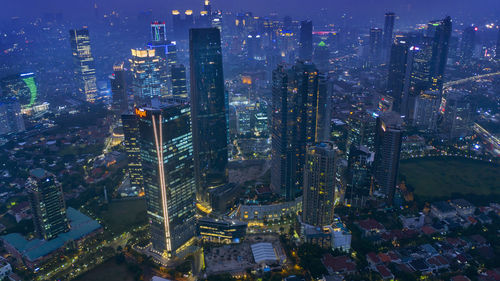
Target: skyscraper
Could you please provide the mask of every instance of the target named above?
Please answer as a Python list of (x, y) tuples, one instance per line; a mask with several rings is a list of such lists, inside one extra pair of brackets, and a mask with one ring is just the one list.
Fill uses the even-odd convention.
[(476, 31), (478, 30), (478, 28), (473, 26), (468, 26), (470, 27), (465, 28), (463, 33), (461, 45), (460, 50), (461, 48), (461, 59), (463, 62), (467, 62), (471, 60), (474, 52)]
[(155, 50), (155, 55), (158, 59), (159, 76), (160, 84), (160, 93), (162, 97), (168, 97), (171, 93), (171, 73), (169, 67), (177, 61), (177, 53), (176, 44), (167, 39), (166, 32), (165, 22), (153, 21), (150, 26), (151, 26), (151, 40), (148, 44), (148, 47)]
[(39, 238), (47, 240), (55, 238), (58, 234), (69, 231), (69, 223), (66, 214), (66, 209), (61, 185), (56, 179), (54, 175), (42, 169), (38, 168), (31, 171), (27, 183), (27, 187), (29, 199), (34, 221), (35, 231)]
[(403, 95), (406, 75), (409, 75), (408, 70), (408, 59), (409, 43), (403, 38), (397, 38), (392, 46), (390, 53), (389, 67), (388, 82), (387, 89), (390, 96), (394, 98), (393, 106), (393, 110), (400, 112), (402, 109)]
[(399, 169), (399, 164), (402, 139), (402, 120), (400, 116), (397, 112), (389, 111), (381, 114), (377, 119), (377, 124), (375, 144), (375, 158), (374, 163), (375, 173), (375, 179), (382, 192), (385, 196), (388, 204), (392, 206), (394, 197)]
[(188, 104), (170, 103), (159, 108), (136, 108), (135, 112), (139, 119), (140, 145), (148, 216), (149, 220), (152, 246), (151, 250), (165, 258), (169, 258), (178, 254), (185, 245), (194, 237), (195, 229), (195, 182), (193, 164), (192, 138), (190, 122), (190, 109)]
[(27, 73), (23, 73), (7, 76), (0, 79), (0, 100), (12, 100), (12, 98), (18, 101), (19, 105), (24, 108), (30, 107), (35, 104), (38, 95), (37, 84), (35, 78), (35, 74), (31, 72)]
[(369, 57), (371, 64), (377, 64), (381, 62), (382, 50), (382, 33), (383, 33), (382, 29), (378, 28), (371, 28), (370, 30), (369, 45)]
[(320, 91), (318, 71), (312, 63), (299, 62), (290, 69), (286, 69), (284, 65), (280, 65), (273, 73), (272, 98), (272, 126), (271, 130), (272, 140), (271, 189), (282, 196), (287, 200), (293, 200), (299, 195), (303, 184), (303, 172), (305, 161), (306, 145), (317, 142), (320, 124), (318, 117), (318, 100), (325, 100), (322, 96), (326, 92)]
[(304, 170), (303, 193), (302, 221), (310, 225), (321, 227), (333, 223), (333, 219), (335, 196), (335, 162), (336, 146), (330, 142), (325, 142), (312, 145), (307, 148), (305, 165)]
[(131, 49), (132, 57), (129, 61), (133, 76), (132, 83), (132, 88), (135, 104), (138, 105), (150, 104), (152, 99), (161, 99), (160, 64), (160, 60), (155, 54), (155, 49)]
[(111, 87), (112, 97), (112, 109), (116, 117), (120, 118), (120, 115), (128, 110), (128, 100), (126, 78), (126, 74), (123, 63), (121, 63), (113, 66), (114, 73), (110, 76)]
[(78, 87), (78, 91), (81, 97), (83, 97), (88, 102), (95, 102), (97, 95), (96, 75), (94, 59), (92, 55), (90, 41), (89, 31), (86, 26), (81, 29), (74, 29), (69, 32), (75, 70), (74, 71), (75, 77)]
[(385, 63), (389, 57), (389, 56), (391, 49), (393, 33), (395, 19), (395, 15), (393, 12), (389, 12), (385, 14), (385, 20), (383, 34), (383, 57)]
[(299, 59), (309, 61), (313, 60), (312, 59), (313, 50), (313, 46), (312, 29), (313, 31), (312, 21), (308, 20), (307, 21), (303, 21), (301, 22), (300, 31), (300, 40)]
[(182, 64), (176, 64), (171, 66), (172, 91), (172, 96), (177, 99), (178, 98), (187, 99), (188, 97), (186, 77), (186, 70), (184, 65)]
[(441, 96), (438, 92), (434, 91), (426, 91), (419, 94), (415, 101), (414, 115), (411, 119), (413, 123), (412, 125), (422, 131), (430, 132), (434, 132), (437, 128), (437, 122), (439, 111), (439, 107), (441, 103)]
[(121, 117), (123, 126), (124, 138), (124, 142), (125, 150), (127, 154), (128, 166), (129, 178), (131, 187), (140, 190), (144, 187), (144, 181), (142, 168), (141, 153), (139, 141), (140, 137), (139, 128), (139, 120), (136, 114), (123, 114)]
[(2, 98), (0, 101), (0, 135), (3, 135), (19, 133), (25, 131), (24, 119), (21, 113), (21, 108), (18, 101), (14, 98)]
[(208, 203), (208, 190), (226, 184), (228, 175), (227, 167), (228, 159), (228, 140), (227, 103), (224, 86), (220, 32), (218, 28), (198, 28), (190, 30), (190, 81), (193, 136), (194, 162), (197, 186), (197, 199)]
[(154, 42), (163, 42), (167, 41), (166, 32), (165, 22), (155, 21), (153, 21), (150, 26), (151, 28), (151, 40)]
[(429, 34), (432, 35), (432, 54), (430, 68), (430, 90), (442, 92), (444, 73), (448, 57), (449, 45), (452, 29), (452, 24), (451, 19), (448, 15), (445, 19), (437, 21), (431, 21), (428, 25)]

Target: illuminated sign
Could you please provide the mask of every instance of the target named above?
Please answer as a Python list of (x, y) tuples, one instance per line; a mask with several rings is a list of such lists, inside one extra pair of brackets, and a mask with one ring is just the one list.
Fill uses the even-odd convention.
[(136, 108), (135, 109), (135, 114), (139, 117), (143, 118), (146, 117), (146, 111), (144, 109)]

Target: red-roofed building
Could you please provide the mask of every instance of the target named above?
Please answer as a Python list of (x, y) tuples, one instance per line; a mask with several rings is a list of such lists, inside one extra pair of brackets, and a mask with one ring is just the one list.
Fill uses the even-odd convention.
[(436, 231), (433, 227), (429, 226), (423, 226), (421, 229), (424, 234), (427, 235), (431, 235), (435, 233), (436, 233)]
[(382, 265), (378, 265), (377, 267), (376, 265), (376, 269), (385, 281), (385, 279), (394, 279), (394, 275), (392, 273), (386, 266)]
[(345, 274), (355, 273), (356, 271), (356, 265), (354, 261), (352, 260), (347, 256), (342, 256), (334, 257), (329, 254), (325, 254), (322, 259), (322, 262), (327, 269), (330, 275), (338, 273)]
[(457, 275), (459, 276), (455, 276), (450, 279), (450, 281), (472, 281), (469, 278), (463, 275)]
[(373, 219), (368, 219), (360, 221), (356, 222), (356, 223), (363, 233), (363, 236), (368, 236), (383, 233), (386, 231), (385, 227), (380, 223), (377, 221)]
[(380, 260), (384, 263), (387, 263), (391, 261), (390, 257), (388, 257), (390, 256), (384, 253), (379, 253), (378, 256)]
[(373, 252), (371, 252), (366, 255), (367, 260), (371, 265), (373, 268), (376, 265), (380, 264), (382, 262), (378, 256), (378, 255)]

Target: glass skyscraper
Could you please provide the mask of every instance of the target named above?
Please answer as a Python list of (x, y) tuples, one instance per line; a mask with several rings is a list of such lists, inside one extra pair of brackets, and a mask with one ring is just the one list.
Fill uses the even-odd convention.
[(130, 181), (130, 185), (135, 188), (140, 190), (144, 187), (143, 180), (144, 182), (142, 170), (141, 153), (139, 142), (140, 137), (139, 130), (139, 122), (138, 118), (136, 114), (125, 114), (121, 116), (122, 120), (124, 136), (124, 144), (127, 155), (129, 176)]
[(123, 63), (119, 63), (121, 64), (114, 65), (113, 68), (114, 73), (110, 77), (112, 97), (112, 109), (115, 115), (119, 118), (120, 115), (128, 110), (128, 100), (127, 91), (126, 74)]
[(42, 169), (38, 168), (31, 171), (27, 184), (28, 188), (28, 194), (33, 216), (35, 231), (39, 238), (47, 240), (54, 238), (60, 233), (69, 231), (69, 222), (66, 214), (66, 210), (61, 183), (58, 183), (55, 176)]
[(156, 56), (155, 49), (131, 49), (132, 59), (129, 59), (131, 70), (133, 74), (132, 84), (132, 88), (135, 104), (139, 106), (150, 105), (152, 99), (161, 99), (161, 82), (160, 59)]
[(84, 97), (87, 102), (95, 102), (97, 95), (96, 74), (93, 56), (91, 50), (89, 31), (86, 27), (79, 29), (70, 30), (70, 40), (75, 69), (74, 72), (78, 87), (79, 94)]
[(272, 140), (271, 189), (275, 192), (280, 194), (287, 200), (293, 200), (299, 195), (302, 188), (303, 171), (305, 162), (306, 145), (317, 142), (321, 134), (322, 122), (318, 117), (322, 116), (326, 118), (328, 114), (322, 113), (318, 110), (319, 102), (326, 100), (322, 96), (326, 95), (326, 87), (319, 87), (319, 72), (312, 63), (299, 62), (290, 69), (286, 69), (284, 65), (280, 65), (273, 73), (272, 108), (272, 126), (271, 130)]
[(157, 108), (136, 108), (135, 113), (139, 119), (139, 126), (141, 155), (148, 215), (150, 227), (152, 246), (151, 250), (165, 258), (169, 258), (178, 254), (195, 235), (195, 180), (194, 176), (192, 138), (190, 122), (190, 108), (188, 104), (170, 103)]
[(208, 190), (227, 184), (228, 173), (227, 169), (228, 157), (228, 139), (227, 104), (224, 85), (220, 30), (216, 28), (197, 28), (190, 30), (190, 72), (193, 139), (195, 169), (197, 181), (197, 199), (203, 202), (208, 202)]

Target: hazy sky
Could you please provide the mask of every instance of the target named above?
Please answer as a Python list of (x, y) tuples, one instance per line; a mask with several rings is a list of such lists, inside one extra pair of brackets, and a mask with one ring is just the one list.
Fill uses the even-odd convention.
[[(323, 7), (327, 8), (332, 16), (336, 16), (342, 13), (346, 12), (358, 18), (371, 18), (378, 17), (386, 11), (394, 11), (399, 15), (408, 19), (428, 18), (437, 17), (448, 14), (455, 18), (462, 18), (467, 15), (476, 18), (486, 17), (490, 18), (499, 18), (500, 12), (500, 0), (212, 0), (212, 6), (226, 10), (239, 11), (252, 11), (256, 14), (261, 15), (271, 12), (276, 11), (280, 14), (287, 14), (301, 18), (313, 15)], [(4, 19), (14, 16), (28, 17), (40, 15), (46, 12), (62, 11), (66, 19), (76, 17), (80, 19), (93, 16), (92, 8), (95, 1), (102, 12), (114, 9), (126, 14), (135, 15), (140, 11), (152, 9), (156, 17), (168, 16), (172, 9), (191, 9), (199, 11), (204, 0), (64, 0), (0, 0), (2, 7), (0, 11), (0, 17)]]

